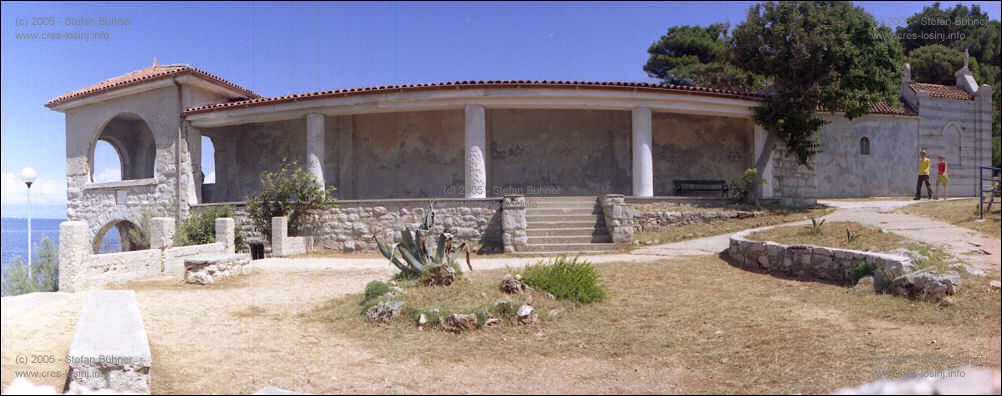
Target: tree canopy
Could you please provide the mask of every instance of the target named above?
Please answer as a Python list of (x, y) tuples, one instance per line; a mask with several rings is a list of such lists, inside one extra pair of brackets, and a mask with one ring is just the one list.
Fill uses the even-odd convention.
[(850, 119), (866, 114), (872, 102), (896, 102), (896, 89), (901, 78), (902, 48), (890, 29), (877, 23), (873, 17), (860, 8), (844, 2), (768, 2), (751, 6), (746, 20), (735, 28), (731, 42), (735, 66), (762, 75), (773, 82), (772, 93), (753, 113), (755, 121), (785, 143), (790, 152), (795, 154), (800, 163), (806, 165), (816, 152), (817, 130), (827, 122), (814, 114), (817, 109), (840, 110)]
[(728, 24), (714, 24), (707, 27), (691, 26), (677, 26), (669, 28), (668, 32), (647, 49), (650, 56), (644, 67), (649, 76), (661, 79), (663, 83), (706, 86), (737, 91), (750, 91), (761, 89), (765, 85), (762, 76), (734, 66), (730, 61), (730, 50), (727, 37)]

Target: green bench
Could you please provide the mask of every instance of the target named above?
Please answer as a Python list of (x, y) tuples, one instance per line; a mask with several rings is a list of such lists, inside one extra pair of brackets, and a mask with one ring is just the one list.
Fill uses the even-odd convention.
[(675, 179), (673, 182), (675, 186), (675, 191), (676, 195), (685, 195), (691, 192), (720, 192), (722, 196), (727, 196), (730, 187), (726, 181), (722, 180), (710, 180), (688, 179)]

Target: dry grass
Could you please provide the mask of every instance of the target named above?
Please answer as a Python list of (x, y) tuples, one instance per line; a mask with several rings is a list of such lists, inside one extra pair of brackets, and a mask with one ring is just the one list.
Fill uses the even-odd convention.
[(979, 219), (977, 206), (980, 202), (976, 197), (970, 199), (929, 201), (902, 207), (899, 211), (904, 213), (927, 217), (957, 226), (971, 229), (996, 238), (1002, 238), (1002, 227), (1000, 227), (1000, 210), (1002, 203), (997, 199), (990, 213), (986, 213), (984, 221)]
[(675, 242), (735, 232), (743, 230), (809, 219), (813, 217), (820, 217), (833, 212), (834, 208), (820, 207), (807, 209), (776, 206), (767, 206), (754, 209), (758, 214), (754, 217), (739, 219), (723, 219), (712, 222), (682, 226), (667, 227), (657, 231), (645, 231), (635, 233), (633, 239), (644, 245)]
[[(512, 389), (496, 383), (515, 372), (516, 389), (545, 393), (560, 392), (566, 378), (581, 391), (605, 393), (818, 393), (878, 379), (881, 374), (896, 376), (917, 370), (944, 369), (970, 363), (997, 368), (1000, 363), (1000, 301), (997, 293), (982, 285), (962, 288), (953, 307), (947, 308), (885, 295), (861, 294), (836, 286), (780, 279), (736, 269), (715, 256), (680, 258), (657, 263), (605, 264), (597, 266), (612, 295), (606, 303), (566, 306), (558, 318), (530, 326), (489, 329), (457, 335), (431, 330), (417, 331), (413, 323), (401, 320), (385, 327), (366, 323), (359, 313), (357, 295), (336, 299), (314, 311), (312, 317), (325, 323), (331, 334), (341, 334), (363, 345), (376, 355), (417, 360), (418, 365), (447, 368), (458, 365), (482, 387), (446, 389), (450, 392), (490, 392)], [(478, 271), (469, 286), (494, 288), (503, 271)], [(458, 300), (476, 298), (478, 293), (456, 290)], [(397, 379), (423, 381), (403, 371)], [(588, 367), (569, 366), (558, 362), (588, 363)], [(430, 386), (420, 392), (444, 391)], [(488, 300), (499, 297), (484, 289)]]

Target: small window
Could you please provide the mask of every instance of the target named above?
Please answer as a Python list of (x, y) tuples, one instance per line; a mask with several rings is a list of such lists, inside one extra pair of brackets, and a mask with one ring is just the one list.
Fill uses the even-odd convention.
[(864, 137), (860, 139), (859, 145), (859, 149), (860, 155), (870, 155), (870, 142), (868, 138), (869, 137)]

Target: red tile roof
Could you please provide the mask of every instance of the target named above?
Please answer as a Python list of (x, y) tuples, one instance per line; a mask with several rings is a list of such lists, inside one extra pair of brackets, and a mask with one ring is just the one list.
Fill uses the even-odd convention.
[(188, 74), (204, 79), (217, 85), (237, 91), (249, 98), (260, 98), (261, 96), (249, 90), (227, 81), (219, 77), (188, 65), (165, 65), (159, 66), (155, 65), (106, 80), (88, 87), (67, 93), (49, 101), (45, 106), (49, 107), (94, 95), (142, 83)]
[(707, 96), (731, 97), (740, 99), (761, 100), (764, 96), (760, 94), (701, 87), (637, 82), (601, 82), (505, 80), (501, 81), (463, 81), (439, 83), (412, 84), (324, 91), (264, 98), (258, 98), (241, 101), (206, 105), (187, 109), (186, 114), (202, 113), (231, 108), (241, 108), (304, 100), (398, 92), (406, 92), (436, 90), (480, 89), (487, 88), (563, 88), (617, 90), (656, 92), (667, 92), (688, 93)]
[(973, 100), (973, 95), (971, 95), (962, 89), (954, 86), (947, 86), (935, 84), (921, 83), (912, 82), (908, 84), (909, 88), (914, 92), (928, 92), (933, 97), (948, 98), (964, 100)]
[(907, 104), (899, 103), (897, 107), (884, 102), (869, 103), (869, 110), (871, 114), (899, 115), (912, 116), (917, 116), (918, 113), (909, 108)]

